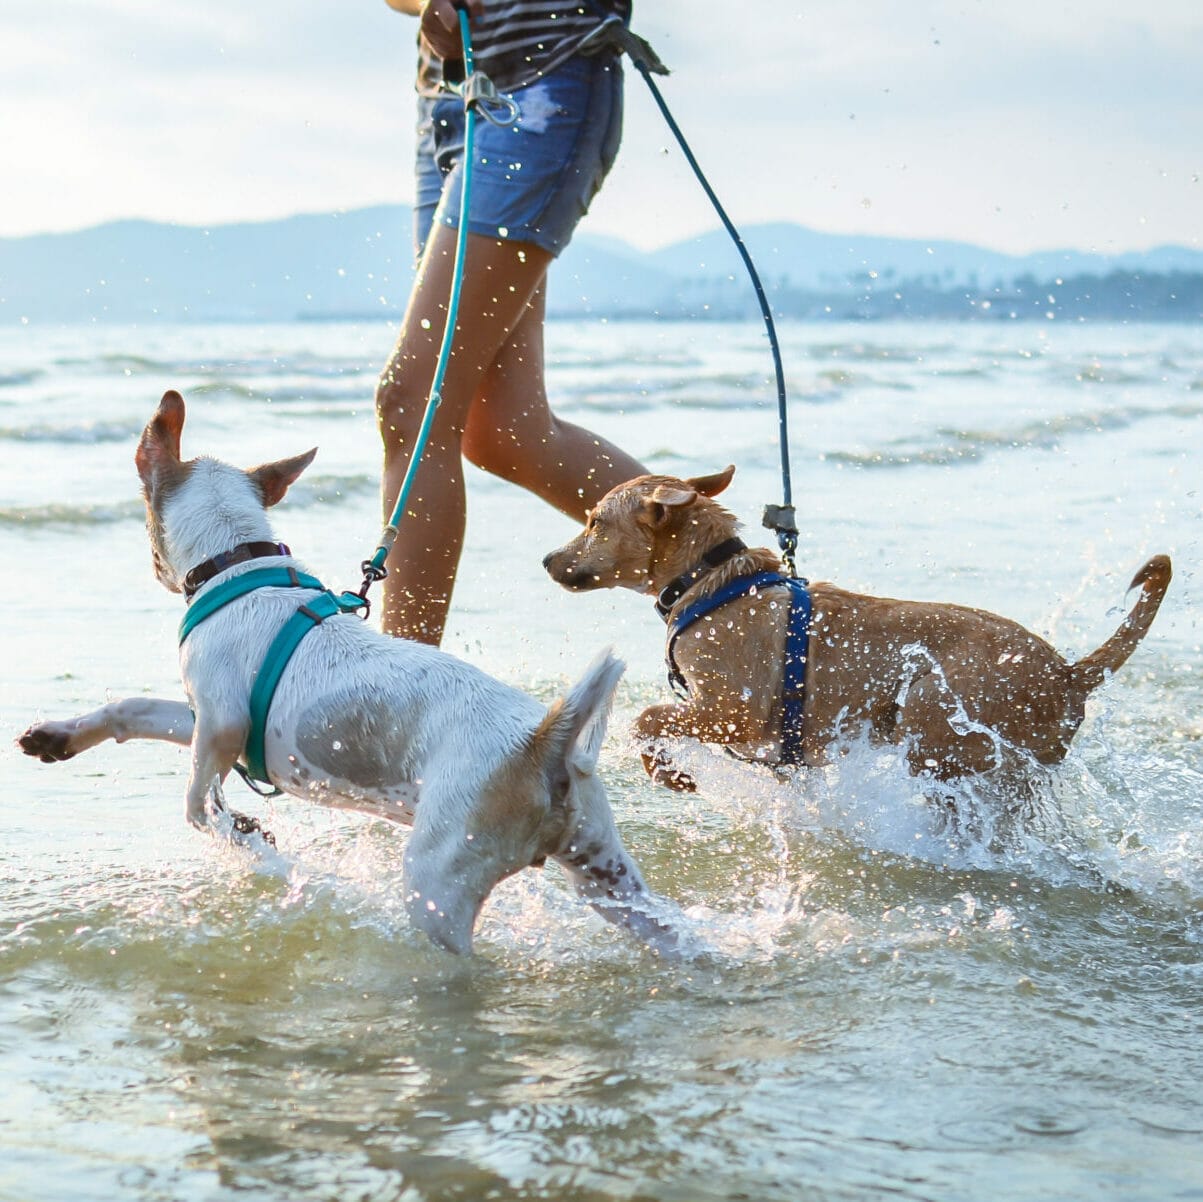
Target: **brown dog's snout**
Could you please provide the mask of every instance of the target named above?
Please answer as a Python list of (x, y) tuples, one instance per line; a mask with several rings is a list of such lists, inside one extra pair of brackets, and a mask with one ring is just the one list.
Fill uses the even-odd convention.
[(543, 567), (555, 581), (567, 587), (566, 580), (576, 568), (576, 562), (569, 545), (554, 550), (546, 554), (542, 561)]
[(554, 581), (566, 589), (573, 591), (582, 591), (598, 588), (601, 584), (601, 578), (593, 569), (583, 567), (571, 543), (547, 554), (542, 562), (545, 569)]

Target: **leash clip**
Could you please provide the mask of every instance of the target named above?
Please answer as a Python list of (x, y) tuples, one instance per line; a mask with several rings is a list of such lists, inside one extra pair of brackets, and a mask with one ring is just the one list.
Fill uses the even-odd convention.
[(360, 587), (355, 594), (343, 594), (358, 597), (362, 602), (361, 618), (366, 621), (370, 614), (371, 604), (367, 594), (372, 584), (387, 578), (388, 570), (382, 566), (378, 566), (373, 560), (368, 559), (361, 562), (361, 569), (364, 578)]
[(797, 576), (794, 558), (798, 543), (798, 528), (796, 523), (795, 508), (792, 504), (775, 505), (770, 503), (765, 505), (762, 518), (762, 526), (776, 532), (784, 563), (791, 577)]

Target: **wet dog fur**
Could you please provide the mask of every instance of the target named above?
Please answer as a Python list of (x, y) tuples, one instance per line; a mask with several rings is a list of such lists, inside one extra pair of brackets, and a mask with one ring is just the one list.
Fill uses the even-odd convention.
[[(385, 636), (351, 614), (323, 621), (301, 641), (281, 679), (266, 724), (266, 764), (273, 782), (295, 796), (413, 826), (403, 859), (402, 887), (410, 920), (440, 946), (457, 954), (471, 951), (474, 924), (486, 896), (501, 879), (550, 858), (559, 863), (578, 891), (608, 919), (628, 928), (662, 952), (673, 950), (675, 933), (648, 909), (649, 894), (637, 867), (622, 844), (596, 767), (611, 701), (623, 665), (607, 652), (598, 657), (583, 678), (549, 708), (437, 649)], [(48, 763), (68, 759), (108, 739), (157, 739), (192, 747), (185, 805), (187, 821), (203, 829), (224, 807), (221, 784), (243, 752), (249, 728), (249, 696), (257, 670), (275, 633), (315, 590), (262, 587), (235, 600), (195, 627), (180, 649), (181, 670), (187, 701), (129, 697), (77, 718), (37, 723), (17, 740), (25, 752)], [(314, 458), (315, 451), (243, 471), (212, 458), (180, 459), (185, 403), (177, 392), (167, 392), (141, 437), (135, 458), (144, 493), (155, 574), (168, 589), (179, 593), (188, 570), (242, 543), (275, 539), (266, 514)], [(255, 567), (302, 567), (288, 556), (237, 564), (214, 577), (195, 596)]]
[[(1084, 716), (1088, 694), (1124, 663), (1148, 631), (1171, 579), (1170, 559), (1157, 554), (1137, 572), (1130, 585), (1142, 592), (1116, 632), (1095, 651), (1071, 665), (1043, 639), (993, 613), (958, 605), (867, 596), (824, 582), (811, 584), (812, 607), (801, 757), (807, 766), (823, 765), (834, 747), (866, 727), (877, 744), (902, 744), (912, 773), (944, 782), (993, 771), (1020, 772), (1025, 764), (1053, 765), (1062, 761)], [(773, 765), (781, 763), (782, 679), (788, 612), (787, 591), (772, 588), (728, 602), (678, 640), (674, 656), (688, 686), (688, 699), (650, 706), (636, 720), (634, 732), (646, 770), (657, 782), (683, 790), (695, 785), (672, 761), (667, 741), (688, 738), (729, 747), (743, 757)], [(543, 559), (550, 577), (571, 591), (622, 587), (655, 597), (670, 583), (701, 564), (704, 553), (736, 535), (736, 518), (713, 499), (730, 484), (734, 466), (714, 474), (687, 479), (647, 474), (615, 488), (596, 505), (579, 535)], [(782, 569), (780, 558), (770, 550), (751, 547), (704, 574), (673, 604), (669, 618), (738, 577)]]

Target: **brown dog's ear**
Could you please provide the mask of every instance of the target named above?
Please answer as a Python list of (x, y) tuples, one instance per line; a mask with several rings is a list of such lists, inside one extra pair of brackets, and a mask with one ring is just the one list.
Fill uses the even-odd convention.
[(156, 474), (166, 469), (178, 468), (180, 464), (180, 448), (182, 428), (185, 420), (185, 406), (182, 396), (173, 389), (164, 393), (156, 413), (143, 431), (135, 456), (136, 467), (143, 482), (149, 487)]
[(713, 497), (725, 490), (730, 483), (735, 471), (735, 465), (730, 465), (724, 469), (711, 475), (691, 478), (684, 482), (703, 496)]
[(698, 499), (698, 492), (685, 486), (683, 481), (680, 485), (658, 484), (643, 501), (643, 516), (648, 526), (653, 529), (660, 527), (665, 523), (672, 511), (682, 509), (691, 505)]
[(653, 490), (648, 500), (653, 503), (669, 507), (682, 507), (690, 505), (697, 500), (698, 491), (691, 487), (683, 486), (687, 482), (682, 482), (682, 486), (659, 484)]
[(274, 506), (283, 498), (288, 489), (312, 462), (317, 452), (316, 447), (305, 453), (286, 459), (264, 464), (250, 470), (246, 473), (258, 487), (262, 495), (265, 507)]

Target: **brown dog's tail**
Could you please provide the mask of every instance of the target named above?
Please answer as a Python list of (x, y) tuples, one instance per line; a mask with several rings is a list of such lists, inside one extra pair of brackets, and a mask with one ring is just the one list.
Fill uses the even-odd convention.
[(1166, 592), (1172, 576), (1171, 560), (1165, 555), (1156, 555), (1148, 560), (1135, 575), (1128, 589), (1141, 586), (1141, 594), (1133, 608), (1112, 636), (1096, 650), (1070, 667), (1074, 683), (1084, 693), (1096, 688), (1104, 680), (1107, 673), (1116, 671), (1129, 657), (1150, 628)]

